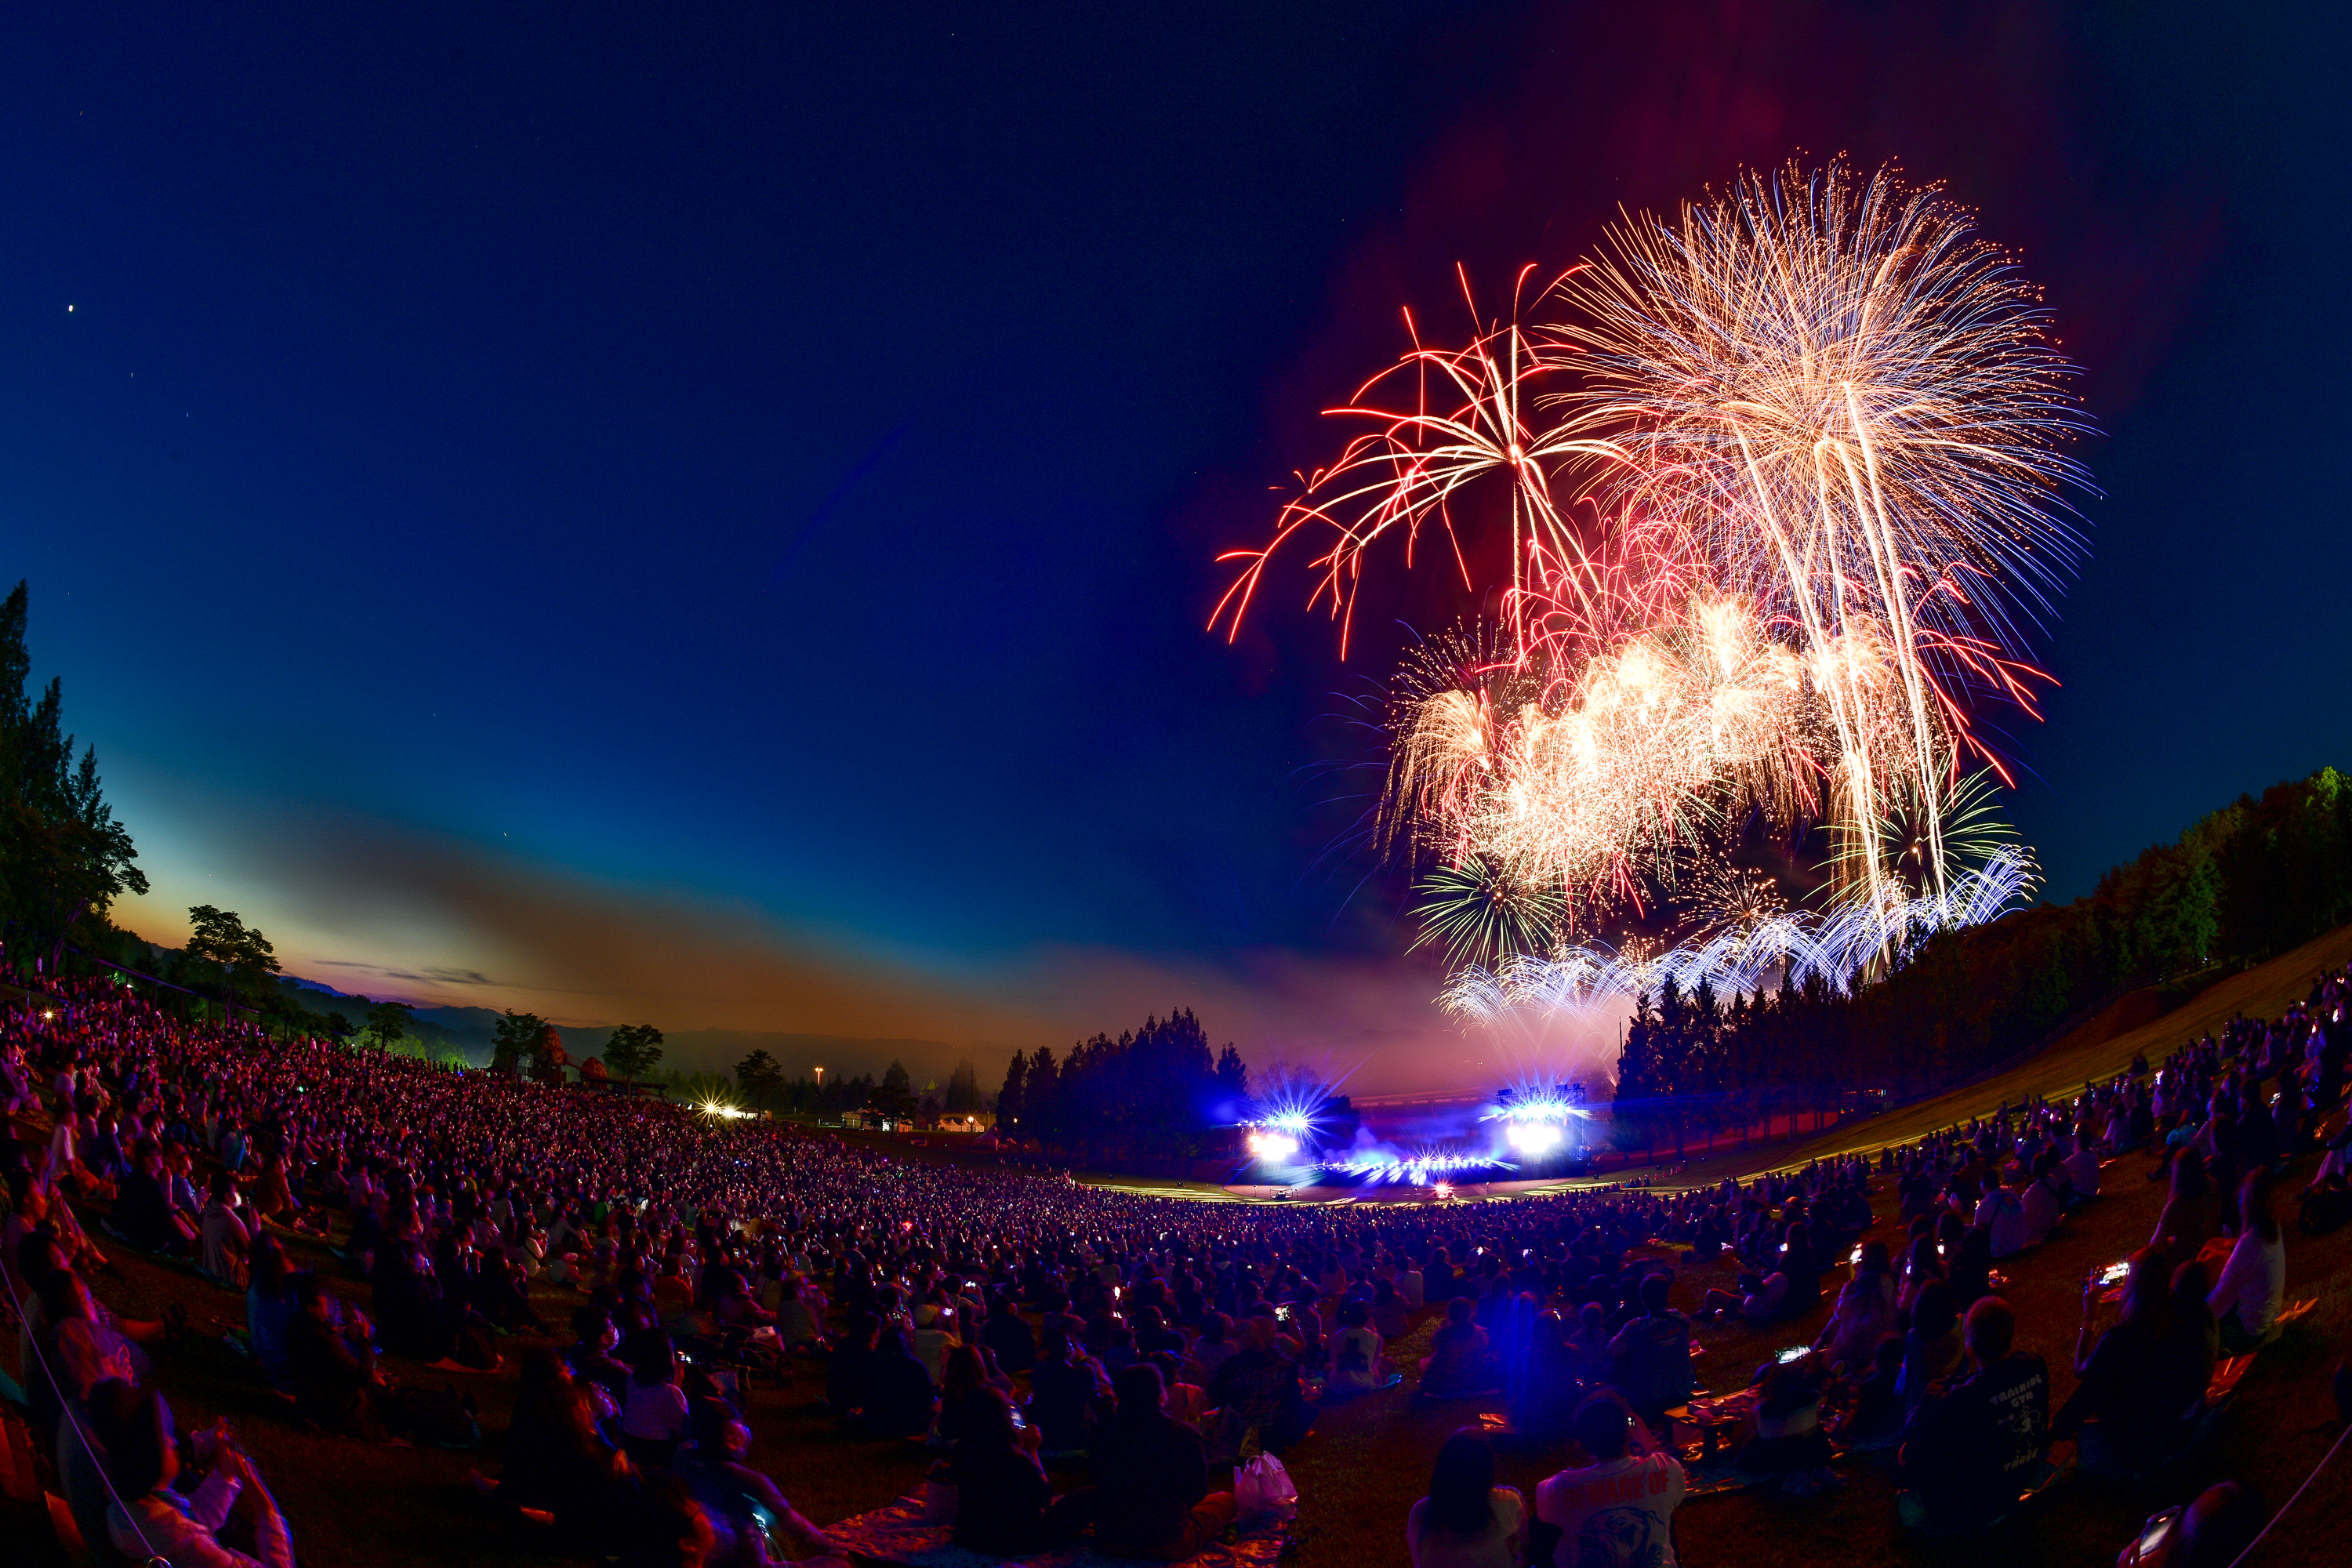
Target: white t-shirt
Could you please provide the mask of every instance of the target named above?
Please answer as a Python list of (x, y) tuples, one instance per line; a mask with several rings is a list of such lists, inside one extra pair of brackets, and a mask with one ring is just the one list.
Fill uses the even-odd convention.
[(673, 1382), (644, 1385), (632, 1377), (627, 1384), (623, 1430), (626, 1436), (646, 1440), (664, 1441), (678, 1438), (687, 1431), (690, 1406), (682, 1387)]
[(1590, 1467), (1565, 1469), (1542, 1482), (1538, 1488), (1537, 1518), (1563, 1531), (1554, 1559), (1558, 1568), (1675, 1568), (1670, 1521), (1686, 1490), (1683, 1467), (1670, 1456), (1655, 1452), (1640, 1457), (1627, 1456)]
[(1369, 1327), (1352, 1327), (1342, 1331), (1331, 1343), (1329, 1385), (1339, 1388), (1364, 1391), (1379, 1388), (1381, 1382), (1381, 1360), (1385, 1344), (1381, 1336)]
[(1414, 1568), (1518, 1568), (1514, 1539), (1521, 1535), (1525, 1521), (1525, 1500), (1516, 1489), (1496, 1486), (1489, 1494), (1495, 1518), (1486, 1531), (1465, 1539), (1443, 1531), (1433, 1536), (1425, 1535), (1428, 1498), (1415, 1502), (1408, 1520), (1408, 1545)]

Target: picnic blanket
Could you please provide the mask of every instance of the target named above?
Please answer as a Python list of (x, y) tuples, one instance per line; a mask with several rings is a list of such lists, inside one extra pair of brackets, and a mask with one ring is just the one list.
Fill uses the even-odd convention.
[[(954, 1546), (950, 1524), (926, 1524), (921, 1498), (905, 1496), (888, 1507), (850, 1518), (826, 1528), (826, 1533), (847, 1552), (907, 1568), (1142, 1568), (1131, 1559), (1110, 1557), (1097, 1551), (1090, 1542), (1021, 1558), (1008, 1558)], [(1283, 1544), (1284, 1522), (1271, 1518), (1244, 1522), (1234, 1544), (1215, 1543), (1189, 1562), (1200, 1568), (1275, 1568)]]

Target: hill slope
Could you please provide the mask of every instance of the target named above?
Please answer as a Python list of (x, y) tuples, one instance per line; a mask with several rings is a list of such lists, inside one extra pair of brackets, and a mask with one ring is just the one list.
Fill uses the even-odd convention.
[[(1771, 1152), (1757, 1150), (1696, 1163), (1672, 1185), (1719, 1180), (1723, 1175), (1798, 1165), (1814, 1159), (1910, 1141), (1927, 1133), (2040, 1094), (2057, 1100), (2079, 1090), (2085, 1082), (2119, 1073), (2141, 1052), (2153, 1061), (2241, 1014), (2273, 1018), (2305, 996), (2317, 973), (2352, 963), (2352, 926), (2345, 926), (2210, 987), (2170, 1013), (2118, 1032), (2104, 1012), (2034, 1057), (1994, 1077)], [(2129, 1007), (2135, 999), (2126, 996), (2111, 1012)]]

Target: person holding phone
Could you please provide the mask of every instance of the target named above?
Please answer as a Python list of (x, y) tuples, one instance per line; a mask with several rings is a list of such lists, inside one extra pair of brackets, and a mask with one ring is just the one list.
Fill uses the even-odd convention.
[(2090, 1473), (2127, 1478), (2151, 1469), (2187, 1443), (2209, 1370), (2174, 1331), (2166, 1254), (2154, 1247), (2139, 1249), (2127, 1262), (2120, 1319), (2091, 1342), (2100, 1300), (2106, 1288), (2104, 1270), (2093, 1272), (2084, 1281), (2074, 1365), (2080, 1383), (2051, 1421), (2053, 1437), (2076, 1436), (2078, 1461)]

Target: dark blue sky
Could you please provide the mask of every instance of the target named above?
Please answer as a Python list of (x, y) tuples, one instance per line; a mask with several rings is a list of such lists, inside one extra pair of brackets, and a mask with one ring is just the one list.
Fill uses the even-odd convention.
[[(1362, 746), (1334, 713), (1381, 665), (1378, 647), (1339, 667), (1329, 629), (1276, 597), (1231, 650), (1201, 629), (1223, 579), (1213, 552), (1259, 538), (1290, 475), (1335, 449), (1315, 414), (1399, 349), (1398, 306), (1449, 322), (1456, 260), (1495, 298), (1523, 261), (1565, 264), (1622, 203), (1654, 206), (1800, 151), (1943, 179), (2044, 284), (2095, 418), (2093, 557), (2043, 654), (2062, 686), (2012, 752), (2036, 775), (2012, 805), (2061, 896), (2235, 794), (2347, 755), (2335, 440), (2345, 413), (2340, 17), (2134, 5), (1351, 5), (814, 9), (802, 7), (247, 7), (227, 17), (52, 5), (11, 14), (0, 99), (0, 522), (34, 591), (37, 667), (59, 674), (159, 885), (129, 923), (168, 939), (198, 898), (247, 910), (295, 959), (447, 1000), (530, 1001), (555, 1014), (891, 1033), (1095, 1026), (1192, 994), (1231, 1009), (1212, 1030), (1295, 1041), (1331, 976), (1403, 975), (1393, 898), (1357, 885), (1327, 763)], [(735, 997), (677, 988), (675, 954), (718, 931), (774, 962)], [(582, 960), (669, 941), (668, 981)], [(1435, 619), (1443, 594), (1408, 579), (1381, 614)]]

